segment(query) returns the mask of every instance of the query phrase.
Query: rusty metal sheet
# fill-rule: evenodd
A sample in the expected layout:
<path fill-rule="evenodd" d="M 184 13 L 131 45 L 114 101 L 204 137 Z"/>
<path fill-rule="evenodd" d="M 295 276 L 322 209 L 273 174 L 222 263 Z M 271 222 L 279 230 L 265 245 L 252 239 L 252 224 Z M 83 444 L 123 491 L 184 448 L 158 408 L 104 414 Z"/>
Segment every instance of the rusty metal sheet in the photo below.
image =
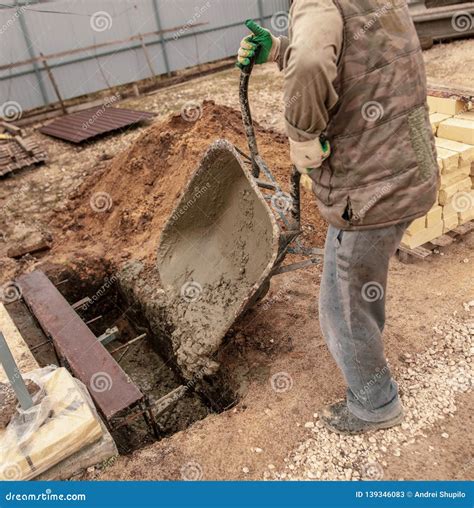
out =
<path fill-rule="evenodd" d="M 73 374 L 87 386 L 95 402 L 105 417 L 109 420 L 141 400 L 143 396 L 137 387 L 64 298 L 44 273 L 40 269 L 22 276 L 17 281 L 24 299 L 30 309 L 38 321 L 45 334 L 52 339 L 59 357 L 65 360 Z"/>
<path fill-rule="evenodd" d="M 109 107 L 103 105 L 60 117 L 49 124 L 39 129 L 41 133 L 75 143 L 80 143 L 84 141 L 109 132 L 144 121 L 156 115 L 148 112 Z"/>
<path fill-rule="evenodd" d="M 31 138 L 13 138 L 9 140 L 4 140 L 0 142 L 0 177 L 19 169 L 42 163 L 47 161 L 47 155 L 45 151 L 41 149 L 35 141 Z"/>

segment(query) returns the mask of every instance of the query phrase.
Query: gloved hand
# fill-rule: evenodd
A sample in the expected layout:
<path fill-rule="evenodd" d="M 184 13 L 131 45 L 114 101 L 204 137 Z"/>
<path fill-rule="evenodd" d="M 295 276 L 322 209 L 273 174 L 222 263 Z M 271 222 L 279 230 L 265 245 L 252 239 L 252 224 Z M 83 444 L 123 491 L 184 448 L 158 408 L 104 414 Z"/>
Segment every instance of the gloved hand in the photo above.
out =
<path fill-rule="evenodd" d="M 313 171 L 319 168 L 324 160 L 330 156 L 331 152 L 331 148 L 329 143 L 326 139 L 323 143 L 319 138 L 310 141 L 299 142 L 293 141 L 290 137 L 290 158 L 295 166 L 302 175 L 309 175 Z"/>
<path fill-rule="evenodd" d="M 280 45 L 280 40 L 272 35 L 270 31 L 260 26 L 252 20 L 248 20 L 244 23 L 251 31 L 253 34 L 245 37 L 241 42 L 236 65 L 240 68 L 243 68 L 249 65 L 251 58 L 256 55 L 255 64 L 262 64 L 276 59 Z"/>

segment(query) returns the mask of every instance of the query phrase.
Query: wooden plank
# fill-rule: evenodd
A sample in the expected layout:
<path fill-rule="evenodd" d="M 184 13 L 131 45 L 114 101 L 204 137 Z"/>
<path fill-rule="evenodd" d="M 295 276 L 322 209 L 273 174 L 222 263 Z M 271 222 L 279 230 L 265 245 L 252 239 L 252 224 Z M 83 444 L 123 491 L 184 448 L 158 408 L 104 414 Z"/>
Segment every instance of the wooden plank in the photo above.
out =
<path fill-rule="evenodd" d="M 21 276 L 17 281 L 25 301 L 37 319 L 45 334 L 53 340 L 59 357 L 64 359 L 74 375 L 82 381 L 88 388 L 95 402 L 107 420 L 112 418 L 141 400 L 143 395 L 105 348 L 42 271 L 37 270 L 31 273 Z"/>
<path fill-rule="evenodd" d="M 6 307 L 0 302 L 0 330 L 4 335 L 6 340 L 21 373 L 23 374 L 39 368 L 39 366 L 15 324 L 7 311 Z M 8 380 L 4 371 L 0 367 L 0 382 L 6 383 Z"/>
<path fill-rule="evenodd" d="M 453 242 L 453 238 L 448 235 L 445 234 L 428 242 L 438 247 L 445 247 L 451 245 Z"/>
<path fill-rule="evenodd" d="M 431 255 L 432 255 L 432 251 L 422 246 L 417 247 L 413 249 L 400 245 L 397 254 L 399 261 L 405 264 L 409 264 L 413 262 L 417 259 L 425 259 Z"/>
<path fill-rule="evenodd" d="M 470 232 L 474 229 L 474 221 L 471 221 L 464 224 L 460 225 L 453 230 L 451 231 L 457 235 L 464 235 Z"/>

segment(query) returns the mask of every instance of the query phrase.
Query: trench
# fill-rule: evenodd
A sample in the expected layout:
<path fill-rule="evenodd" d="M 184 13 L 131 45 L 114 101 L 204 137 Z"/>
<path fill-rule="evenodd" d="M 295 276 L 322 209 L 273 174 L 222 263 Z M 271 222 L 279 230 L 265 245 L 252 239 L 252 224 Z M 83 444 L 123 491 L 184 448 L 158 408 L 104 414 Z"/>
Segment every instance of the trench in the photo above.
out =
<path fill-rule="evenodd" d="M 153 442 L 184 430 L 196 422 L 205 418 L 210 414 L 223 411 L 236 400 L 227 387 L 219 386 L 219 380 L 205 381 L 198 387 L 187 383 L 176 367 L 163 329 L 160 325 L 160 309 L 150 315 L 150 306 L 127 289 L 111 267 L 93 265 L 77 269 L 57 265 L 46 273 L 66 300 L 72 305 L 86 297 L 90 298 L 92 303 L 77 308 L 76 311 L 87 324 L 97 338 L 115 326 L 118 330 L 118 336 L 104 346 L 110 352 L 117 350 L 112 355 L 125 372 L 147 398 L 152 408 L 155 402 L 181 386 L 187 386 L 186 393 L 166 411 L 156 416 L 158 436 L 153 429 L 143 416 L 129 419 L 115 429 L 113 425 L 109 428 L 121 454 L 128 454 Z M 20 300 L 8 305 L 8 311 L 23 337 L 32 351 L 40 367 L 59 363 L 54 347 L 45 335 L 24 302 Z M 130 341 L 141 336 L 144 337 L 128 345 Z"/>

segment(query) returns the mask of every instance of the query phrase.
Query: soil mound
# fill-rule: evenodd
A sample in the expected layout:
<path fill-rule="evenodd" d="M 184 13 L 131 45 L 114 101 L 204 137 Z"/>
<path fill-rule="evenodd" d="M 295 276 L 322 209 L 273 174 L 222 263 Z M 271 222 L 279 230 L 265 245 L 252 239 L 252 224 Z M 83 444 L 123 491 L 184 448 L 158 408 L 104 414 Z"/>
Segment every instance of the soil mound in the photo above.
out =
<path fill-rule="evenodd" d="M 240 112 L 225 106 L 217 105 L 212 101 L 205 101 L 199 109 L 190 114 L 176 115 L 152 125 L 126 150 L 113 159 L 102 174 L 89 180 L 74 197 L 70 207 L 74 217 L 68 228 L 79 232 L 83 249 L 91 246 L 91 242 L 102 246 L 108 259 L 129 254 L 135 258 L 153 262 L 160 233 L 190 177 L 210 144 L 218 139 L 226 139 L 248 154 Z M 287 141 L 281 134 L 267 130 L 255 125 L 261 155 L 284 187 L 289 178 L 290 170 Z M 314 246 L 322 246 L 327 225 L 319 215 L 313 197 L 305 193 L 303 200 L 303 211 L 305 242 Z M 71 246 L 71 237 L 66 243 Z"/>

